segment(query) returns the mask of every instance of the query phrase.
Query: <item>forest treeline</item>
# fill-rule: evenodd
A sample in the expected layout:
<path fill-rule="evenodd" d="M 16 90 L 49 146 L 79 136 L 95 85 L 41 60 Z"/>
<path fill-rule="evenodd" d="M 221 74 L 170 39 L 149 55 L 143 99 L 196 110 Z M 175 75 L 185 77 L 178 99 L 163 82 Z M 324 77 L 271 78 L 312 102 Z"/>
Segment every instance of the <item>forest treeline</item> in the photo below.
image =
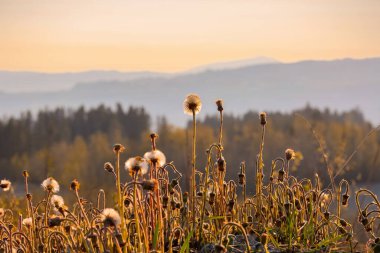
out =
<path fill-rule="evenodd" d="M 80 108 L 73 110 L 58 108 L 54 110 L 44 110 L 32 116 L 30 112 L 24 113 L 19 117 L 0 120 L 0 159 L 1 177 L 9 179 L 22 188 L 22 170 L 28 170 L 30 174 L 30 184 L 36 187 L 48 176 L 53 176 L 61 183 L 64 190 L 75 177 L 81 182 L 84 195 L 100 187 L 106 190 L 114 186 L 114 177 L 102 168 L 106 161 L 114 162 L 113 144 L 120 143 L 126 147 L 126 151 L 122 154 L 122 162 L 132 156 L 142 155 L 150 149 L 151 118 L 144 108 L 130 107 L 126 109 L 119 104 L 113 109 L 103 105 L 90 109 Z M 312 177 L 316 172 L 327 183 L 329 179 L 323 155 L 327 155 L 329 167 L 336 172 L 343 168 L 346 160 L 373 127 L 363 116 L 359 110 L 340 113 L 317 109 L 307 106 L 303 109 L 290 113 L 268 112 L 268 121 L 265 135 L 264 154 L 265 171 L 267 175 L 273 159 L 284 155 L 285 148 L 295 149 L 297 156 L 291 168 L 298 177 Z M 223 154 L 227 163 L 227 179 L 237 177 L 240 161 L 245 161 L 247 166 L 248 191 L 254 192 L 254 167 L 261 136 L 261 127 L 257 111 L 251 111 L 241 116 L 224 115 L 223 141 L 224 150 Z M 189 180 L 191 151 L 191 127 L 183 128 L 174 126 L 162 117 L 157 120 L 156 132 L 159 136 L 157 143 L 158 148 L 164 152 L 168 162 L 173 161 L 179 171 L 184 174 L 182 182 L 187 185 Z M 344 169 L 344 177 L 359 182 L 380 181 L 379 171 L 380 165 L 380 134 L 375 132 L 369 136 L 350 162 Z M 198 122 L 197 153 L 197 169 L 203 172 L 206 159 L 206 149 L 213 143 L 218 141 L 219 119 L 217 113 L 207 116 Z M 127 173 L 123 171 L 123 178 L 129 180 Z"/>

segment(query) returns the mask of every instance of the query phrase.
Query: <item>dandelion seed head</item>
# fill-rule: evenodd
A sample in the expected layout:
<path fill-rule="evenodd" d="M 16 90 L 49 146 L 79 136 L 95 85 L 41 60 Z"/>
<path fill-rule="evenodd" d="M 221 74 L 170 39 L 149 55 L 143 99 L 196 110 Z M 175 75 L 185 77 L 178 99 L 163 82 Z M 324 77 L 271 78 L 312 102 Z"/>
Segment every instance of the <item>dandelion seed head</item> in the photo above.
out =
<path fill-rule="evenodd" d="M 49 177 L 43 181 L 41 185 L 44 189 L 46 191 L 50 191 L 54 193 L 59 192 L 60 188 L 59 184 L 58 183 L 53 177 Z"/>
<path fill-rule="evenodd" d="M 121 221 L 121 219 L 119 213 L 115 210 L 111 208 L 105 208 L 100 215 L 101 223 L 102 221 L 105 227 L 111 226 L 116 227 L 120 225 Z"/>
<path fill-rule="evenodd" d="M 114 168 L 112 164 L 110 162 L 106 162 L 104 165 L 104 169 L 109 172 L 111 173 L 114 172 Z"/>
<path fill-rule="evenodd" d="M 11 187 L 11 182 L 8 180 L 4 179 L 0 181 L 0 186 L 3 190 L 4 191 L 9 191 Z"/>
<path fill-rule="evenodd" d="M 114 143 L 113 150 L 115 153 L 120 153 L 125 151 L 125 147 L 121 144 L 115 144 Z"/>
<path fill-rule="evenodd" d="M 32 218 L 30 217 L 23 219 L 22 224 L 27 227 L 28 227 L 28 228 L 32 226 Z"/>
<path fill-rule="evenodd" d="M 75 191 L 79 190 L 80 186 L 80 184 L 78 180 L 76 179 L 75 179 L 71 182 L 70 186 L 71 190 Z"/>
<path fill-rule="evenodd" d="M 53 195 L 51 198 L 51 203 L 54 207 L 58 209 L 59 208 L 63 206 L 64 206 L 64 201 L 62 197 L 58 195 Z"/>
<path fill-rule="evenodd" d="M 264 126 L 266 124 L 267 120 L 266 121 L 267 115 L 265 112 L 261 112 L 259 116 L 260 120 L 260 124 Z"/>
<path fill-rule="evenodd" d="M 295 154 L 296 155 L 294 150 L 289 148 L 287 150 L 286 148 L 285 155 L 285 156 L 287 160 L 291 160 L 295 158 Z"/>
<path fill-rule="evenodd" d="M 125 168 L 129 173 L 131 176 L 137 173 L 140 175 L 144 175 L 148 172 L 149 166 L 149 164 L 146 159 L 143 158 L 139 156 L 135 157 L 133 157 L 128 159 L 125 164 Z"/>
<path fill-rule="evenodd" d="M 153 150 L 155 151 L 147 152 L 144 154 L 144 158 L 148 161 L 152 162 L 150 163 L 155 163 L 160 167 L 164 166 L 166 162 L 166 158 L 164 154 L 159 150 Z"/>
<path fill-rule="evenodd" d="M 217 106 L 218 111 L 221 111 L 219 112 L 223 111 L 224 107 L 223 109 L 223 100 L 221 99 L 217 99 L 219 100 L 215 100 L 217 101 L 215 102 Z"/>
<path fill-rule="evenodd" d="M 158 188 L 158 181 L 154 179 L 150 179 L 152 180 L 144 180 L 141 184 L 143 189 L 149 191 L 153 191 Z"/>
<path fill-rule="evenodd" d="M 193 115 L 193 113 L 197 114 L 201 111 L 202 105 L 202 103 L 200 97 L 196 94 L 189 94 L 186 98 L 183 103 L 184 113 L 189 115 Z"/>

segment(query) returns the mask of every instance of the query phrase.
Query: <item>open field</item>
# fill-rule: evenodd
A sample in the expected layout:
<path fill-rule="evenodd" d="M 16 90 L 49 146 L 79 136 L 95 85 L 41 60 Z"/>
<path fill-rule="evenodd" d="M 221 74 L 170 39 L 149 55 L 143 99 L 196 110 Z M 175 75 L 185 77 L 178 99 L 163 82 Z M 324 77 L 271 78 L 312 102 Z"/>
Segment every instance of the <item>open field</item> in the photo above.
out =
<path fill-rule="evenodd" d="M 2 196 L 8 196 L 2 199 L 3 206 L 0 210 L 0 249 L 4 252 L 284 252 L 355 252 L 364 250 L 378 252 L 380 242 L 377 237 L 380 206 L 376 196 L 364 187 L 355 192 L 346 179 L 338 179 L 339 173 L 345 169 L 359 148 L 377 129 L 373 128 L 337 171 L 331 167 L 325 148 L 315 131 L 311 128 L 314 137 L 319 145 L 323 170 L 329 181 L 323 185 L 318 174 L 310 178 L 297 178 L 292 175 L 292 168 L 300 154 L 289 148 L 283 151 L 283 156 L 272 158 L 272 163 L 264 165 L 266 131 L 268 127 L 268 116 L 263 112 L 257 115 L 260 134 L 254 177 L 248 177 L 244 160 L 234 172 L 234 178 L 228 180 L 226 173 L 228 169 L 224 148 L 224 137 L 227 133 L 223 132 L 224 115 L 223 100 L 216 100 L 216 108 L 219 114 L 219 124 L 217 128 L 217 139 L 207 148 L 205 167 L 197 167 L 197 116 L 203 104 L 197 95 L 189 94 L 184 101 L 184 112 L 191 116 L 191 149 L 189 153 L 191 168 L 188 191 L 183 186 L 183 171 L 176 169 L 176 162 L 166 162 L 166 154 L 160 151 L 160 137 L 153 132 L 147 140 L 151 147 L 144 155 L 129 158 L 125 163 L 120 159 L 126 148 L 121 143 L 113 146 L 113 162 L 104 161 L 104 169 L 114 181 L 114 191 L 106 193 L 100 188 L 92 192 L 91 201 L 81 196 L 81 182 L 74 178 L 69 185 L 70 191 L 61 196 L 60 189 L 64 187 L 51 176 L 41 182 L 42 188 L 29 188 L 30 174 L 25 170 L 22 174 L 24 191 L 17 189 L 16 194 L 10 181 L 1 179 Z M 247 194 L 247 186 L 254 186 L 254 194 Z M 64 200 L 68 198 L 74 199 L 69 206 Z M 124 168 L 129 175 L 125 177 L 120 173 Z"/>

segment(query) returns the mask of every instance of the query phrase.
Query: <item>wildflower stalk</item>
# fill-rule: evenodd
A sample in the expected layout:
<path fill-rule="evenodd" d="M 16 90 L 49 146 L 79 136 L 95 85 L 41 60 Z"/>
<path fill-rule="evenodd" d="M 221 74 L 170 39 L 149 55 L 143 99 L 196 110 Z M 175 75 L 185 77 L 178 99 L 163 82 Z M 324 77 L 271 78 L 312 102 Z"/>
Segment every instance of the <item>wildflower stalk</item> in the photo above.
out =
<path fill-rule="evenodd" d="M 51 192 L 49 189 L 46 193 L 46 198 L 45 209 L 44 222 L 45 226 L 48 226 L 48 215 L 50 203 Z"/>
<path fill-rule="evenodd" d="M 122 233 L 125 237 L 125 223 L 124 210 L 123 197 L 121 193 L 121 189 L 120 168 L 120 150 L 117 150 L 116 153 L 116 166 L 117 184 L 118 203 L 118 205 L 121 218 L 121 227 Z"/>
<path fill-rule="evenodd" d="M 263 166 L 264 168 L 263 159 L 263 153 L 264 141 L 265 133 L 266 119 L 266 115 L 263 111 L 261 114 L 260 112 L 260 118 L 261 122 L 260 123 L 262 127 L 261 140 L 257 166 L 256 183 L 256 194 L 258 197 L 258 208 L 259 214 L 261 214 L 262 204 L 262 190 L 263 184 L 262 186 L 263 176 Z"/>
<path fill-rule="evenodd" d="M 89 229 L 91 226 L 91 224 L 84 209 L 83 205 L 79 196 L 78 190 L 76 187 L 74 190 L 77 201 L 83 216 L 85 220 L 86 224 L 88 227 Z"/>
<path fill-rule="evenodd" d="M 138 247 L 138 252 L 142 252 L 141 243 L 140 225 L 139 218 L 138 208 L 137 201 L 137 179 L 138 173 L 135 173 L 134 178 L 134 188 L 133 199 L 134 211 L 134 215 L 136 228 Z"/>
<path fill-rule="evenodd" d="M 192 222 L 193 226 L 192 231 L 195 231 L 196 227 L 196 217 L 195 213 L 196 191 L 196 184 L 195 173 L 196 153 L 196 117 L 195 110 L 193 110 L 193 136 L 192 155 L 192 182 L 191 186 L 192 196 Z"/>

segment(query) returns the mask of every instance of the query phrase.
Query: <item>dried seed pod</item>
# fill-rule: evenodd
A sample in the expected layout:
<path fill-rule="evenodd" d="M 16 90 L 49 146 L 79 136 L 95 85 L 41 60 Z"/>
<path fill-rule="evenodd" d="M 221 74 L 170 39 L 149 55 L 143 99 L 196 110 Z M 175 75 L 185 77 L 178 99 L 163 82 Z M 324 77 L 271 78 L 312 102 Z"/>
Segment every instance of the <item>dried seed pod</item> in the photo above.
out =
<path fill-rule="evenodd" d="M 124 205 L 125 207 L 129 207 L 129 206 L 131 203 L 132 202 L 131 199 L 127 198 L 125 198 L 124 201 Z"/>
<path fill-rule="evenodd" d="M 266 117 L 267 117 L 265 112 L 261 112 L 259 116 L 260 120 L 260 124 L 263 126 L 266 125 L 267 122 Z"/>
<path fill-rule="evenodd" d="M 49 219 L 48 220 L 48 226 L 51 227 L 60 226 L 60 225 L 62 221 L 63 220 L 59 217 L 54 217 Z"/>
<path fill-rule="evenodd" d="M 168 195 L 165 194 L 162 199 L 162 204 L 163 208 L 167 209 L 166 208 L 168 207 L 168 203 L 169 199 Z"/>
<path fill-rule="evenodd" d="M 170 195 L 173 195 L 174 193 L 174 188 L 170 185 L 168 185 L 168 190 Z"/>
<path fill-rule="evenodd" d="M 149 191 L 153 191 L 157 189 L 158 187 L 158 181 L 154 179 L 150 179 L 152 180 L 146 180 L 142 181 L 141 185 L 142 185 L 143 190 Z"/>
<path fill-rule="evenodd" d="M 278 173 L 278 180 L 281 182 L 283 182 L 284 178 L 285 171 L 283 170 L 285 169 L 280 169 Z"/>
<path fill-rule="evenodd" d="M 170 205 L 171 205 L 171 209 L 174 211 L 176 209 L 175 204 L 176 206 L 176 202 L 173 200 L 171 200 Z"/>
<path fill-rule="evenodd" d="M 27 170 L 24 170 L 23 172 L 23 176 L 26 178 L 30 177 L 29 176 L 29 174 Z"/>
<path fill-rule="evenodd" d="M 324 214 L 324 218 L 327 220 L 329 220 L 330 216 L 330 213 L 327 211 L 322 214 Z"/>
<path fill-rule="evenodd" d="M 367 218 L 362 218 L 361 223 L 365 226 L 369 224 L 367 223 L 369 223 Z"/>
<path fill-rule="evenodd" d="M 106 162 L 104 165 L 104 169 L 109 172 L 112 173 L 114 172 L 114 168 L 112 164 L 110 162 Z"/>
<path fill-rule="evenodd" d="M 121 144 L 114 144 L 113 149 L 114 152 L 116 153 L 120 152 L 120 153 L 125 151 L 125 147 Z"/>
<path fill-rule="evenodd" d="M 215 200 L 215 196 L 216 196 L 214 192 L 210 192 L 209 195 L 209 204 L 212 205 L 214 204 Z"/>
<path fill-rule="evenodd" d="M 223 112 L 223 100 L 222 99 L 218 99 L 217 101 L 216 99 L 217 110 L 221 112 L 222 110 Z"/>
<path fill-rule="evenodd" d="M 286 149 L 285 154 L 286 161 L 287 159 L 288 161 L 294 159 L 295 157 L 295 151 L 292 149 Z"/>
<path fill-rule="evenodd" d="M 224 172 L 226 168 L 226 163 L 224 158 L 223 157 L 222 155 L 217 161 L 217 165 L 218 169 L 220 172 Z"/>
<path fill-rule="evenodd" d="M 174 187 L 178 185 L 178 180 L 177 179 L 173 179 L 171 182 L 170 186 L 174 188 Z"/>
<path fill-rule="evenodd" d="M 76 191 L 78 191 L 80 187 L 80 184 L 78 180 L 76 179 L 75 179 L 71 182 L 70 186 L 71 190 Z"/>
<path fill-rule="evenodd" d="M 348 202 L 349 196 L 348 194 L 344 194 L 342 197 L 342 204 L 343 206 L 347 206 Z"/>

